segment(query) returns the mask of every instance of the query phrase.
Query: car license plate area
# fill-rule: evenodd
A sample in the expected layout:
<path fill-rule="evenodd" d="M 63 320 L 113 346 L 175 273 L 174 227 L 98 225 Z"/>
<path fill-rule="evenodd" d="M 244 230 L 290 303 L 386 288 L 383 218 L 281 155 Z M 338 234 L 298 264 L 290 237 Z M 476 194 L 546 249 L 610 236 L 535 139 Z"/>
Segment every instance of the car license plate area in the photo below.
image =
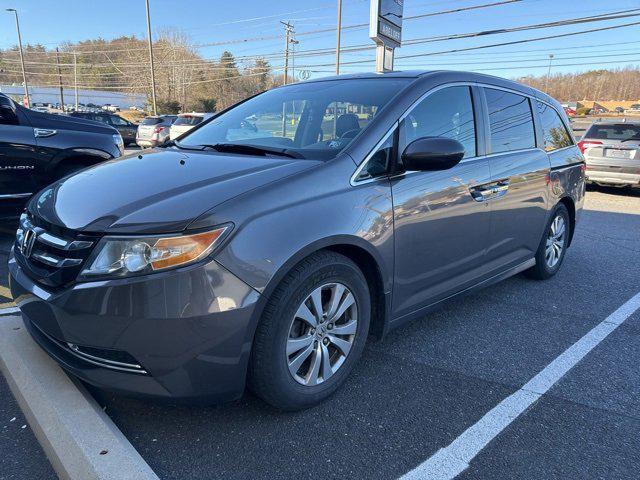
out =
<path fill-rule="evenodd" d="M 608 148 L 606 149 L 605 150 L 605 156 L 611 158 L 621 158 L 628 159 L 632 157 L 633 150 L 629 150 L 615 149 Z"/>

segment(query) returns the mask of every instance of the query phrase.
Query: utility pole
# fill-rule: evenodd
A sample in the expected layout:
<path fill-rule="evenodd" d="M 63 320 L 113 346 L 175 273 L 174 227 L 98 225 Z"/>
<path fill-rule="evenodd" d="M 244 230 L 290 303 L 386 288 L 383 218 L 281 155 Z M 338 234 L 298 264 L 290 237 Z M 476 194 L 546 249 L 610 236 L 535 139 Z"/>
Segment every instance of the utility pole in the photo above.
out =
<path fill-rule="evenodd" d="M 57 70 L 59 83 L 60 97 L 60 101 L 61 109 L 64 113 L 65 110 L 64 105 L 64 93 L 62 79 L 60 66 L 59 49 L 60 48 L 56 47 L 56 54 Z"/>
<path fill-rule="evenodd" d="M 292 31 L 293 33 L 293 26 L 289 22 L 285 22 L 281 21 L 285 29 L 285 40 L 284 63 L 284 76 L 283 85 L 287 85 L 288 81 L 288 75 L 289 53 L 289 47 L 291 36 Z"/>
<path fill-rule="evenodd" d="M 337 15 L 336 43 L 336 75 L 340 75 L 340 56 L 341 34 L 341 24 L 342 4 L 342 0 L 338 0 Z"/>
<path fill-rule="evenodd" d="M 289 50 L 289 47 L 291 39 L 291 35 L 293 31 L 293 27 L 289 22 L 285 22 L 281 21 L 285 29 L 285 40 L 284 63 L 284 74 L 283 85 L 287 85 L 288 81 Z M 286 135 L 286 104 L 287 103 L 283 102 L 282 113 L 282 136 L 285 137 Z"/>
<path fill-rule="evenodd" d="M 152 93 L 152 100 L 153 114 L 157 116 L 156 90 L 153 53 L 151 30 L 150 15 L 149 0 L 146 0 L 147 27 L 148 33 L 148 44 L 150 64 L 151 73 Z"/>
<path fill-rule="evenodd" d="M 550 75 L 551 71 L 552 61 L 554 57 L 554 55 L 553 54 L 549 54 L 549 62 L 547 75 L 545 83 L 545 92 L 548 93 L 548 87 L 550 79 Z"/>
<path fill-rule="evenodd" d="M 78 92 L 78 88 L 77 67 L 77 53 L 73 51 L 74 67 L 74 82 L 75 104 L 75 111 L 78 111 L 79 105 Z"/>
<path fill-rule="evenodd" d="M 24 91 L 25 99 L 27 108 L 30 108 L 31 105 L 29 96 L 28 85 L 26 75 L 22 42 L 18 16 L 17 9 L 10 8 L 5 10 L 14 13 L 15 17 L 19 48 L 23 79 Z"/>

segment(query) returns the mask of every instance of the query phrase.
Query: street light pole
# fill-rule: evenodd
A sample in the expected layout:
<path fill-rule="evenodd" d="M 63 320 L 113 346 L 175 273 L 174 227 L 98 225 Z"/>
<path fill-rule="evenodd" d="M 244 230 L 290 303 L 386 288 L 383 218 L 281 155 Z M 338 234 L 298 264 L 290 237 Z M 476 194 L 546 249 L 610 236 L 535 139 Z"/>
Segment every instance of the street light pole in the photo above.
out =
<path fill-rule="evenodd" d="M 342 4 L 342 0 L 338 0 L 337 15 L 336 43 L 336 75 L 339 75 L 340 71 L 340 56 L 341 34 L 341 24 Z"/>
<path fill-rule="evenodd" d="M 5 10 L 14 13 L 15 17 L 19 48 L 23 79 L 24 88 L 26 104 L 27 108 L 30 108 L 30 100 L 29 96 L 28 85 L 26 75 L 22 42 L 17 9 L 10 8 Z"/>
<path fill-rule="evenodd" d="M 151 74 L 152 92 L 152 100 L 153 114 L 157 116 L 156 90 L 155 75 L 154 66 L 153 51 L 151 34 L 150 11 L 149 4 L 149 0 L 146 0 L 147 27 L 148 33 L 148 44 L 150 63 Z"/>

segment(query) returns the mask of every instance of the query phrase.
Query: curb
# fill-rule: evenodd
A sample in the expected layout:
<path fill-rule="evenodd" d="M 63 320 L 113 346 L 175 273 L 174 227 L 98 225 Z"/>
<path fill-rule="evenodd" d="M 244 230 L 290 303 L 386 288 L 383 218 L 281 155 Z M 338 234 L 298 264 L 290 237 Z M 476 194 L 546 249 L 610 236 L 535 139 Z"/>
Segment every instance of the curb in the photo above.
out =
<path fill-rule="evenodd" d="M 0 367 L 16 399 L 33 431 L 60 479 L 103 480 L 121 479 L 126 480 L 158 480 L 157 476 L 131 444 L 85 389 L 80 384 L 76 385 L 54 361 L 33 341 L 19 316 L 0 317 Z"/>

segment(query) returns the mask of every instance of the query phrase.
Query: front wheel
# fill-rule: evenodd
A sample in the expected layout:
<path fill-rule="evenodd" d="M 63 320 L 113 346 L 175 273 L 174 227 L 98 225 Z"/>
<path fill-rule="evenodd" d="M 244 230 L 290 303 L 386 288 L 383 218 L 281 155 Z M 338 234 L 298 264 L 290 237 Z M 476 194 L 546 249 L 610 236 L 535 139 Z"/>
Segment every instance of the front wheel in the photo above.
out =
<path fill-rule="evenodd" d="M 357 265 L 348 258 L 336 253 L 327 251 L 314 254 L 301 262 L 285 277 L 270 298 L 256 332 L 251 359 L 249 375 L 249 385 L 253 392 L 267 402 L 282 410 L 297 410 L 313 406 L 330 396 L 344 381 L 361 355 L 368 334 L 371 306 L 367 282 Z"/>
<path fill-rule="evenodd" d="M 532 278 L 542 280 L 547 279 L 555 275 L 561 267 L 568 245 L 570 230 L 570 222 L 568 210 L 564 204 L 560 203 L 554 209 L 547 225 L 541 242 L 535 256 L 536 265 L 525 272 Z"/>

